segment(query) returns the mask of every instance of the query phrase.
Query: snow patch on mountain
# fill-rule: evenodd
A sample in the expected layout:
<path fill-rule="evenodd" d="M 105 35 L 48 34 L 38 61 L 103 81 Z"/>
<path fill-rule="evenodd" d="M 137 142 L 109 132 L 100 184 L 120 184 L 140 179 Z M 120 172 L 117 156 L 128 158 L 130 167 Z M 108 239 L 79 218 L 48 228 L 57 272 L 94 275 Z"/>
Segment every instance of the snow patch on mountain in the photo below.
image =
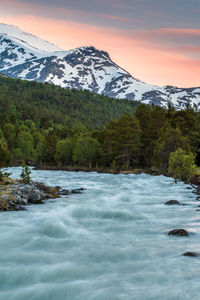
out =
<path fill-rule="evenodd" d="M 10 38 L 14 41 L 21 44 L 23 46 L 37 52 L 52 52 L 59 51 L 63 50 L 59 47 L 55 45 L 33 35 L 25 32 L 18 28 L 18 27 L 1 23 L 0 26 L 0 34 L 4 34 L 4 35 L 9 37 Z"/>

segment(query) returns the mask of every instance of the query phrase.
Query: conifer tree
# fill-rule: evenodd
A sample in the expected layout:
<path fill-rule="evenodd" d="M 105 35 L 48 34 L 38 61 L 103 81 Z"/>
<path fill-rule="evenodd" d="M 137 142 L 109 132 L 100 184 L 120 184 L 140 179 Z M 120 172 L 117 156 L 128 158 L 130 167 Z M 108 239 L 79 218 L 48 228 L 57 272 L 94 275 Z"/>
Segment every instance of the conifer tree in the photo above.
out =
<path fill-rule="evenodd" d="M 182 136 L 181 131 L 179 128 L 174 129 L 170 124 L 168 120 L 163 127 L 160 132 L 159 138 L 155 143 L 155 145 L 153 155 L 152 163 L 159 171 L 163 173 L 167 173 L 168 172 L 169 162 L 170 153 L 175 151 L 179 148 L 181 148 L 184 150 L 189 150 L 189 145 L 188 140 L 186 137 Z"/>
<path fill-rule="evenodd" d="M 22 166 L 22 171 L 20 177 L 21 177 L 21 181 L 26 184 L 30 184 L 31 180 L 30 174 L 31 176 L 31 171 L 27 164 L 24 163 Z"/>

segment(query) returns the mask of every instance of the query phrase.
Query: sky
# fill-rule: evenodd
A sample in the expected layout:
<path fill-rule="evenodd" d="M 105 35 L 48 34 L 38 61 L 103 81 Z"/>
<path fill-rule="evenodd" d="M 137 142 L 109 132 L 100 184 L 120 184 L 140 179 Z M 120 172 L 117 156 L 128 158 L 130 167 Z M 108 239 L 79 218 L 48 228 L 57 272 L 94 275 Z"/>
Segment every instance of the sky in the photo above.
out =
<path fill-rule="evenodd" d="M 94 46 L 99 49 L 108 51 L 113 61 L 137 78 L 145 82 L 161 86 L 166 85 L 173 85 L 181 87 L 189 87 L 200 86 L 200 0 L 55 0 L 0 0 L 0 22 L 17 26 L 28 32 L 51 42 L 59 46 L 65 50 L 76 48 L 82 46 Z"/>

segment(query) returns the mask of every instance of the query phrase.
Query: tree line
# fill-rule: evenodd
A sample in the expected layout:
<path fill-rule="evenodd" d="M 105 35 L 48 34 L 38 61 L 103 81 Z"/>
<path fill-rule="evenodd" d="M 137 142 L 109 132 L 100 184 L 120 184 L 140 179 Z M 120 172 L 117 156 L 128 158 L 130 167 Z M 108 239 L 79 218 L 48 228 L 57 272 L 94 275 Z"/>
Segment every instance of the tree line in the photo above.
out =
<path fill-rule="evenodd" d="M 189 155 L 199 166 L 200 162 L 200 113 L 195 109 L 188 106 L 185 110 L 176 110 L 169 105 L 168 109 L 144 104 L 132 103 L 111 99 L 85 91 L 67 90 L 48 84 L 43 84 L 0 77 L 0 101 L 1 105 L 0 116 L 0 167 L 9 163 L 19 164 L 24 161 L 29 164 L 44 166 L 60 166 L 92 168 L 105 168 L 109 170 L 152 169 L 164 174 L 176 167 L 174 163 L 176 155 L 171 155 L 177 151 L 187 161 Z"/>

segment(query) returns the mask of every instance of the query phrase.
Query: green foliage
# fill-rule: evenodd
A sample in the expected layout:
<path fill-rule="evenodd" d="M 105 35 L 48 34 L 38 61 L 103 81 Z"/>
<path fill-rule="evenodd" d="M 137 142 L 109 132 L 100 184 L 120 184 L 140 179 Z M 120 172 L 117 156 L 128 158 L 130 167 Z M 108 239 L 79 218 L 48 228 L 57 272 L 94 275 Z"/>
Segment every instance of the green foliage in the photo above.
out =
<path fill-rule="evenodd" d="M 140 126 L 142 131 L 141 134 L 141 147 L 140 166 L 143 167 L 151 167 L 153 155 L 155 144 L 159 136 L 161 128 L 164 126 L 166 119 L 166 110 L 160 107 L 156 106 L 151 106 L 143 104 L 142 104 L 140 105 L 139 105 L 136 111 L 135 116 L 138 118 Z"/>
<path fill-rule="evenodd" d="M 0 77 L 0 168 L 10 164 L 12 158 L 15 165 L 25 161 L 29 164 L 45 165 L 73 165 L 87 167 L 99 167 L 116 169 L 145 168 L 154 168 L 163 173 L 168 173 L 170 155 L 181 148 L 185 155 L 189 155 L 190 151 L 196 156 L 196 165 L 200 165 L 200 112 L 188 107 L 184 110 L 176 111 L 169 105 L 168 110 L 160 107 L 137 103 L 132 101 L 112 99 L 86 91 L 65 89 L 52 85 Z"/>
<path fill-rule="evenodd" d="M 28 160 L 32 160 L 34 153 L 34 140 L 32 134 L 26 130 L 27 131 L 20 131 L 17 136 L 17 149 L 18 151 L 16 155 L 18 156 L 15 158 L 19 159 L 24 160 L 22 159 Z"/>
<path fill-rule="evenodd" d="M 0 143 L 6 144 L 6 140 L 3 133 L 2 129 L 0 127 Z"/>
<path fill-rule="evenodd" d="M 174 129 L 167 121 L 161 130 L 159 137 L 155 143 L 152 162 L 155 167 L 161 172 L 163 173 L 167 173 L 168 172 L 169 162 L 170 153 L 175 151 L 179 148 L 181 148 L 185 150 L 188 150 L 189 145 L 188 140 L 186 137 L 182 136 L 181 131 L 178 127 Z"/>
<path fill-rule="evenodd" d="M 16 130 L 14 125 L 10 123 L 6 123 L 3 127 L 3 130 L 4 136 L 7 142 L 9 148 L 10 148 L 14 147 L 16 139 Z"/>
<path fill-rule="evenodd" d="M 138 104 L 137 102 L 132 101 L 111 99 L 105 96 L 96 94 L 85 90 L 65 89 L 51 84 L 34 82 L 5 78 L 0 76 L 0 127 L 6 123 L 13 124 L 22 120 L 29 123 L 25 124 L 29 129 L 34 130 L 31 122 L 35 122 L 36 127 L 48 129 L 53 124 L 57 124 L 72 128 L 76 123 L 87 128 L 102 128 L 113 118 L 117 118 L 127 111 L 134 112 Z M 9 140 L 9 147 L 11 146 L 13 134 L 13 128 L 10 133 L 6 127 L 5 131 L 10 135 Z"/>
<path fill-rule="evenodd" d="M 7 177 L 11 174 L 7 172 L 6 169 L 2 170 L 1 168 L 9 165 L 9 164 L 11 160 L 11 155 L 5 143 L 5 141 L 0 141 L 0 182 L 2 181 L 4 177 Z"/>
<path fill-rule="evenodd" d="M 64 139 L 66 140 L 60 140 L 56 145 L 56 151 L 55 158 L 56 162 L 61 164 L 63 165 L 67 165 L 71 163 L 72 159 L 72 154 L 73 144 L 72 140 L 68 139 Z"/>
<path fill-rule="evenodd" d="M 170 175 L 171 173 L 174 178 L 176 183 L 177 179 L 182 180 L 187 180 L 189 183 L 191 178 L 195 173 L 196 172 L 195 157 L 193 153 L 184 151 L 182 148 L 178 148 L 174 153 L 173 151 L 170 155 L 169 162 L 169 169 Z"/>
<path fill-rule="evenodd" d="M 73 153 L 73 161 L 82 165 L 88 165 L 89 168 L 91 168 L 93 164 L 98 162 L 98 159 L 100 155 L 101 151 L 99 142 L 95 139 L 89 136 L 83 136 L 79 138 L 78 139 L 76 142 Z"/>
<path fill-rule="evenodd" d="M 138 164 L 140 156 L 140 150 L 141 142 L 140 140 L 141 130 L 138 119 L 134 117 L 127 113 L 117 120 L 113 120 L 105 127 L 104 131 L 99 134 L 99 139 L 102 144 L 103 154 L 102 158 L 104 163 L 108 164 L 113 167 L 114 166 L 118 168 L 125 168 L 134 167 Z"/>
<path fill-rule="evenodd" d="M 31 175 L 31 171 L 29 167 L 24 163 L 22 166 L 22 171 L 20 177 L 21 177 L 21 181 L 26 184 L 30 184 L 31 180 L 31 176 L 29 175 Z"/>
<path fill-rule="evenodd" d="M 3 167 L 8 166 L 11 161 L 11 155 L 5 143 L 1 142 L 0 143 L 0 168 Z"/>
<path fill-rule="evenodd" d="M 8 172 L 7 173 L 7 169 L 2 170 L 1 168 L 0 171 L 0 182 L 6 181 L 4 180 L 6 179 L 12 174 Z"/>

